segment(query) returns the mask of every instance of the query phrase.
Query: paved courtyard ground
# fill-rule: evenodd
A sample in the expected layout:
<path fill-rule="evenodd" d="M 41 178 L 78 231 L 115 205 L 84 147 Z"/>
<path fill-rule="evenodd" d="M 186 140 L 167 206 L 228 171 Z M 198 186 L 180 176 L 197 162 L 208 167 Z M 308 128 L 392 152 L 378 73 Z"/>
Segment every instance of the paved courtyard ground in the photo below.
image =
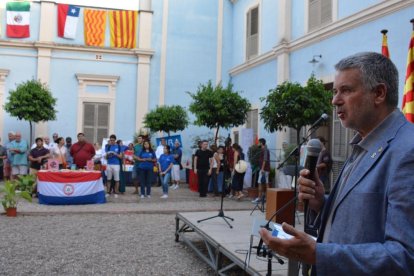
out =
<path fill-rule="evenodd" d="M 199 198 L 198 193 L 191 192 L 185 184 L 180 189 L 171 191 L 168 199 L 161 199 L 161 187 L 154 187 L 151 199 L 139 199 L 137 195 L 132 195 L 133 188 L 127 187 L 126 193 L 116 199 L 110 196 L 107 204 L 67 206 L 55 206 L 39 205 L 36 200 L 32 203 L 22 201 L 18 204 L 18 218 L 8 218 L 4 214 L 0 215 L 0 275 L 214 275 L 213 271 L 187 247 L 181 242 L 176 243 L 174 239 L 176 212 L 195 211 L 218 211 L 220 204 L 220 197 Z M 238 201 L 225 198 L 223 210 L 248 210 L 254 208 L 249 199 Z"/>

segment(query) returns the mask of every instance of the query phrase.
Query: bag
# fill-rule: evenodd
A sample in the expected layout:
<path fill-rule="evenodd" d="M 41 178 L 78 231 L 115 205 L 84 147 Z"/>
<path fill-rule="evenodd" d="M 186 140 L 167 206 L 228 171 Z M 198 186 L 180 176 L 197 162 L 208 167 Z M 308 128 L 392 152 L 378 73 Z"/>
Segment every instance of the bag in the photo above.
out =
<path fill-rule="evenodd" d="M 243 160 L 239 160 L 236 164 L 235 167 L 235 171 L 239 173 L 245 173 L 247 169 L 247 162 Z"/>
<path fill-rule="evenodd" d="M 266 184 L 266 174 L 264 173 L 262 173 L 260 181 L 261 184 Z"/>
<path fill-rule="evenodd" d="M 180 170 L 184 169 L 183 168 L 183 166 L 180 162 L 179 167 L 180 165 Z"/>

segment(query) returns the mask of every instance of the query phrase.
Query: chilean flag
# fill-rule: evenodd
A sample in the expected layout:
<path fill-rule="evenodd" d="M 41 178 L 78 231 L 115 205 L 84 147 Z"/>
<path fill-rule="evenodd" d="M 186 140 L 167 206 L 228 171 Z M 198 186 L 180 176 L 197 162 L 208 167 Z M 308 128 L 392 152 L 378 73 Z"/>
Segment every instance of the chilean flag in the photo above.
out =
<path fill-rule="evenodd" d="M 58 4 L 58 36 L 64 38 L 75 39 L 76 35 L 78 19 L 79 19 L 80 7 L 64 4 Z"/>
<path fill-rule="evenodd" d="M 39 171 L 37 175 L 39 204 L 67 205 L 65 204 L 81 204 L 104 203 L 106 202 L 105 193 L 100 171 L 82 172 L 75 171 L 65 172 L 59 172 Z"/>

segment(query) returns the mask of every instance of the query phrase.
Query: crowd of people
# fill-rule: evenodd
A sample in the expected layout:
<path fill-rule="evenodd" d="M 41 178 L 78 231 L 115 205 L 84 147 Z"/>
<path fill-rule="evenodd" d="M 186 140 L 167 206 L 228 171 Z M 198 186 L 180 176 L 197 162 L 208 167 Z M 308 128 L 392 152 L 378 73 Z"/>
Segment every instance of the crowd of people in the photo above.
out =
<path fill-rule="evenodd" d="M 166 145 L 165 139 L 161 139 L 161 143 L 154 151 L 150 142 L 139 136 L 135 145 L 131 143 L 127 146 L 123 145 L 122 140 L 117 140 L 116 135 L 112 134 L 107 144 L 102 148 L 99 143 L 92 144 L 86 141 L 84 133 L 77 133 L 77 142 L 73 144 L 71 137 L 62 138 L 55 132 L 51 143 L 48 136 L 37 137 L 34 144 L 30 147 L 26 140 L 22 139 L 21 133 L 10 131 L 8 135 L 8 140 L 4 145 L 0 145 L 0 162 L 3 179 L 12 180 L 27 174 L 36 175 L 40 169 L 48 169 L 48 160 L 53 159 L 59 165 L 59 169 L 88 169 L 88 162 L 92 162 L 94 169 L 102 170 L 102 174 L 108 197 L 111 193 L 116 198 L 125 191 L 125 187 L 119 187 L 125 165 L 131 166 L 132 170 L 131 180 L 134 184 L 135 188 L 134 194 L 140 194 L 141 198 L 151 198 L 151 185 L 158 178 L 164 190 L 162 198 L 168 198 L 168 190 L 171 178 L 173 183 L 172 189 L 179 189 L 182 152 L 180 141 L 175 141 L 173 149 Z M 34 187 L 34 196 L 36 193 L 36 187 Z M 141 186 L 140 193 L 137 190 Z"/>

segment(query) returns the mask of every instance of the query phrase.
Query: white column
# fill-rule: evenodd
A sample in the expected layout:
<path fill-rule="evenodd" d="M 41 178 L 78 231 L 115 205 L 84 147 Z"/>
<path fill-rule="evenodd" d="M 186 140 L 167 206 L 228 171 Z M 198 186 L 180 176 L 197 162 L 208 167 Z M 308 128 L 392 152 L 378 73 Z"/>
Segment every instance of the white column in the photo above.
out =
<path fill-rule="evenodd" d="M 165 104 L 165 86 L 166 72 L 167 50 L 167 38 L 168 28 L 169 0 L 164 0 L 163 2 L 162 31 L 161 45 L 160 62 L 160 83 L 159 100 L 158 104 L 161 106 Z"/>
<path fill-rule="evenodd" d="M 290 0 L 279 0 L 278 15 L 278 43 L 282 45 L 286 45 L 291 39 L 291 16 L 292 12 Z M 277 83 L 280 84 L 290 79 L 289 73 L 290 67 L 289 52 L 287 46 L 283 52 L 277 57 Z M 281 150 L 283 142 L 289 142 L 289 137 L 290 131 L 277 131 L 276 134 L 276 148 Z"/>
<path fill-rule="evenodd" d="M 2 107 L 5 103 L 4 95 L 5 93 L 5 80 L 9 73 L 9 70 L 1 69 L 0 70 L 0 104 Z M 2 138 L 2 142 L 4 143 L 6 136 L 3 132 L 4 130 L 4 118 L 5 113 L 4 109 L 1 113 L 0 111 L 0 134 Z"/>
<path fill-rule="evenodd" d="M 148 113 L 149 107 L 149 92 L 150 70 L 150 56 L 146 55 L 138 55 L 137 81 L 136 114 L 136 133 L 143 127 L 143 122 L 144 116 Z"/>
<path fill-rule="evenodd" d="M 57 23 L 56 22 L 56 17 L 57 11 L 56 4 L 52 2 L 45 2 L 43 1 L 39 3 L 41 7 L 40 14 L 39 39 L 39 41 L 44 42 L 53 42 L 55 27 Z"/>
<path fill-rule="evenodd" d="M 218 3 L 218 14 L 217 35 L 217 47 L 216 68 L 216 85 L 218 85 L 222 80 L 222 58 L 223 38 L 223 16 L 224 12 L 223 11 L 224 7 L 224 2 L 223 0 L 219 0 Z"/>
<path fill-rule="evenodd" d="M 38 52 L 37 73 L 37 79 L 44 83 L 49 84 L 50 74 L 51 52 L 51 48 L 46 48 L 38 47 Z M 35 129 L 34 133 L 35 137 L 44 136 L 44 135 L 48 135 L 48 127 L 47 122 L 40 122 L 35 125 Z"/>
<path fill-rule="evenodd" d="M 137 52 L 138 65 L 137 66 L 137 80 L 136 103 L 136 112 L 135 116 L 136 120 L 136 133 L 143 127 L 143 119 L 149 109 L 149 92 L 150 70 L 150 62 L 151 56 Z M 144 49 L 151 49 L 152 29 L 152 18 L 153 13 L 151 5 L 151 0 L 140 0 L 139 23 L 138 27 L 139 29 L 138 48 L 141 50 Z"/>
<path fill-rule="evenodd" d="M 34 43 L 38 49 L 37 76 L 37 79 L 44 83 L 48 84 L 50 79 L 51 48 L 50 47 L 53 41 L 54 33 L 53 35 L 54 27 L 56 24 L 56 7 L 55 3 L 51 2 L 40 2 L 40 14 L 39 37 L 39 43 Z M 43 135 L 48 135 L 48 127 L 47 122 L 40 122 L 35 124 L 34 133 L 35 137 Z"/>

